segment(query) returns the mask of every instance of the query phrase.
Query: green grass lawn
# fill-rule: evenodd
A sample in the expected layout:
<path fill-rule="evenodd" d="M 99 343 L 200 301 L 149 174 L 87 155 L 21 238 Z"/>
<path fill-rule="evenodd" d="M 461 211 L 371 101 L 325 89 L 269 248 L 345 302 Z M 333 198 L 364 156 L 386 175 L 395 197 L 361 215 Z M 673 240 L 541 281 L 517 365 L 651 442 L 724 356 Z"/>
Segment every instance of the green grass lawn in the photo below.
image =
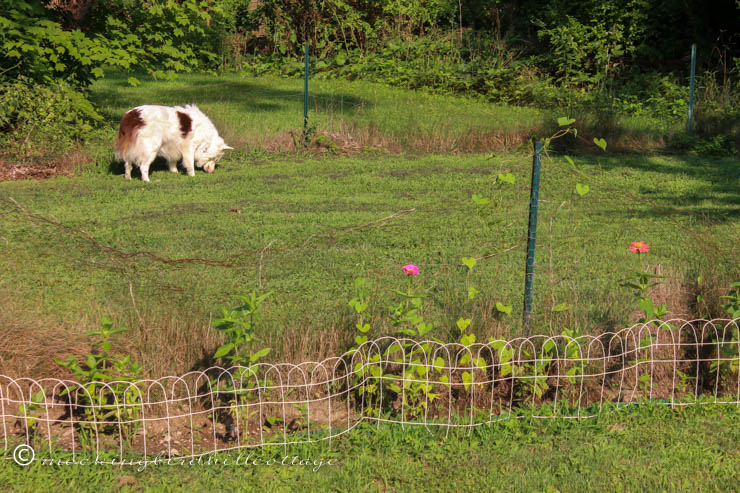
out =
<path fill-rule="evenodd" d="M 95 83 L 92 95 L 111 126 L 87 147 L 96 162 L 73 178 L 0 183 L 0 294 L 6 299 L 0 319 L 14 343 L 0 344 L 1 365 L 29 374 L 59 370 L 53 359 L 87 346 L 81 334 L 97 326 L 103 315 L 110 315 L 117 325 L 135 328 L 123 342 L 149 375 L 181 372 L 205 363 L 220 342 L 209 322 L 237 295 L 253 290 L 274 292 L 264 305 L 258 344 L 272 347 L 271 359 L 296 361 L 336 355 L 352 345 L 355 321 L 348 306 L 354 278 L 368 278 L 372 337 L 391 332 L 387 308 L 407 282 L 399 267 L 413 262 L 422 268 L 414 287 L 427 293 L 423 314 L 436 327 L 430 335 L 447 340 L 457 340 L 456 319 L 469 316 L 478 339 L 520 333 L 531 162 L 529 146 L 496 154 L 391 153 L 357 149 L 351 155 L 318 157 L 310 152 L 268 154 L 266 144 L 291 131 L 300 135 L 302 121 L 300 80 L 191 75 L 172 82 L 147 80 L 134 89 L 119 75 Z M 543 167 L 536 264 L 534 332 L 558 333 L 566 327 L 585 333 L 622 328 L 640 316 L 631 294 L 618 283 L 639 267 L 668 276 L 652 293 L 675 316 L 724 316 L 718 299 L 740 275 L 737 258 L 740 175 L 737 158 L 599 153 L 574 158 L 582 174 L 574 173 L 555 152 Z M 474 151 L 470 136 L 523 139 L 532 131 L 552 126 L 548 113 L 356 82 L 312 81 L 312 124 L 327 135 L 349 128 L 393 140 L 400 149 L 455 150 L 423 143 L 449 141 Z M 198 102 L 237 149 L 222 160 L 215 174 L 174 175 L 155 165 L 150 185 L 122 179 L 122 165 L 113 163 L 110 145 L 121 113 L 141 103 L 172 104 Z M 640 259 L 626 250 L 632 240 L 647 240 L 653 251 Z M 476 257 L 479 262 L 469 275 L 460 258 Z M 588 184 L 590 192 L 582 197 L 576 193 L 576 183 Z M 496 310 L 496 302 L 513 307 L 509 316 Z M 472 302 L 466 296 L 471 285 L 482 293 Z M 497 179 L 498 173 L 514 175 L 513 185 Z M 471 198 L 477 194 L 490 202 L 478 207 Z M 696 294 L 702 294 L 708 305 L 696 307 Z M 570 309 L 553 312 L 562 303 Z"/>
<path fill-rule="evenodd" d="M 352 279 L 365 276 L 371 293 L 372 336 L 390 331 L 385 307 L 395 300 L 391 289 L 405 289 L 406 281 L 399 267 L 407 263 L 419 264 L 422 273 L 414 279 L 415 287 L 429 292 L 425 310 L 438 338 L 456 339 L 455 319 L 473 315 L 473 329 L 481 336 L 518 334 L 521 314 L 530 163 L 528 155 L 402 157 L 321 159 L 289 158 L 257 162 L 235 152 L 211 175 L 200 172 L 193 178 L 155 170 L 150 186 L 112 174 L 88 174 L 71 179 L 2 183 L 0 289 L 10 294 L 8 306 L 28 327 L 53 326 L 77 334 L 96 326 L 101 316 L 109 313 L 117 324 L 138 329 L 131 337 L 150 372 L 183 371 L 216 346 L 207 327 L 218 306 L 232 304 L 231 296 L 255 289 L 275 292 L 265 304 L 259 336 L 276 358 L 299 359 L 341 352 L 351 344 L 353 322 L 347 302 L 353 296 Z M 630 292 L 617 286 L 641 261 L 626 249 L 632 240 L 647 240 L 653 250 L 642 258 L 645 268 L 670 276 L 656 295 L 674 314 L 691 316 L 688 286 L 701 273 L 719 297 L 739 274 L 735 253 L 738 229 L 737 160 L 644 156 L 576 158 L 588 178 L 575 176 L 557 160 L 547 161 L 543 172 L 536 262 L 535 331 L 546 333 L 568 327 L 587 332 L 626 326 L 637 308 Z M 481 259 L 469 277 L 460 259 L 465 255 Z M 494 182 L 499 172 L 511 172 L 516 180 L 513 186 Z M 576 182 L 590 183 L 591 191 L 582 198 L 575 193 Z M 510 317 L 495 312 L 496 301 L 513 306 Z M 467 300 L 467 285 L 474 285 L 482 294 L 472 302 Z M 478 192 L 491 200 L 478 208 L 470 198 Z M 573 308 L 555 314 L 550 309 L 561 302 Z"/>
<path fill-rule="evenodd" d="M 546 113 L 535 109 L 488 104 L 474 99 L 431 94 L 420 91 L 412 91 L 361 81 L 312 81 L 309 90 L 309 126 L 326 134 L 325 142 L 335 139 L 337 145 L 351 148 L 375 147 L 397 151 L 456 152 L 518 146 L 532 133 L 548 125 Z M 149 81 L 138 87 L 128 85 L 126 76 L 112 76 L 94 83 L 92 99 L 98 104 L 107 120 L 116 126 L 125 111 L 141 104 L 179 105 L 195 102 L 215 123 L 228 143 L 236 147 L 268 149 L 274 151 L 292 149 L 294 143 L 290 133 L 300 140 L 303 127 L 303 81 L 296 79 L 263 77 L 187 75 L 172 81 Z"/>
<path fill-rule="evenodd" d="M 301 81 L 273 78 L 190 76 L 171 82 L 145 80 L 138 89 L 126 85 L 125 76 L 112 76 L 93 85 L 93 95 L 109 125 L 84 150 L 95 162 L 72 178 L 0 183 L 0 373 L 28 376 L 68 376 L 53 358 L 86 353 L 90 347 L 83 335 L 108 314 L 117 325 L 134 328 L 115 344 L 144 365 L 144 375 L 158 377 L 207 366 L 221 341 L 210 323 L 235 296 L 253 290 L 273 293 L 264 303 L 255 345 L 271 347 L 270 361 L 317 360 L 342 353 L 353 344 L 355 319 L 349 305 L 356 277 L 368 279 L 370 338 L 393 332 L 388 307 L 408 285 L 400 266 L 412 262 L 421 268 L 412 288 L 427 293 L 421 313 L 435 326 L 430 336 L 450 341 L 460 339 L 455 320 L 469 317 L 478 341 L 520 334 L 531 163 L 528 136 L 554 127 L 555 114 L 355 82 L 312 81 L 311 117 L 314 145 L 307 152 L 293 146 L 302 129 Z M 17 467 L 8 460 L 0 462 L 0 485 L 4 491 L 34 491 L 59 485 L 74 490 L 200 491 L 206 489 L 292 491 L 311 485 L 316 490 L 428 490 L 559 491 L 731 490 L 739 485 L 739 413 L 734 407 L 696 407 L 677 412 L 662 407 L 644 406 L 581 422 L 518 420 L 450 435 L 390 427 L 357 430 L 329 444 L 259 452 L 264 459 L 289 454 L 340 461 L 315 473 L 301 467 L 150 467 L 143 471 L 105 467 Z M 618 284 L 638 268 L 665 276 L 650 294 L 676 317 L 725 316 L 720 298 L 740 276 L 740 160 L 731 158 L 611 152 L 573 156 L 580 173 L 573 172 L 555 151 L 544 163 L 540 196 L 533 333 L 559 333 L 566 327 L 585 334 L 622 328 L 641 316 L 632 293 Z M 197 102 L 236 149 L 220 162 L 215 174 L 172 175 L 162 166 L 153 168 L 151 184 L 124 180 L 109 148 L 122 112 L 138 104 L 182 104 Z M 668 127 L 635 120 L 623 126 L 659 137 Z M 635 239 L 649 242 L 652 252 L 639 257 L 626 250 Z M 461 257 L 476 257 L 477 263 L 470 273 Z M 509 316 L 496 309 L 496 302 L 513 307 Z M 584 197 L 575 192 L 578 183 L 590 186 Z M 496 178 L 509 172 L 514 178 L 512 185 Z M 470 286 L 481 292 L 473 301 L 467 299 Z"/>
<path fill-rule="evenodd" d="M 577 491 L 589 492 L 696 491 L 737 491 L 740 483 L 740 415 L 737 407 L 695 406 L 675 411 L 663 405 L 645 405 L 616 411 L 605 411 L 598 419 L 576 420 L 513 420 L 476 428 L 470 433 L 462 429 L 452 430 L 447 438 L 443 431 L 385 426 L 359 428 L 329 443 L 259 450 L 226 453 L 204 458 L 199 465 L 179 465 L 177 461 L 148 466 L 64 465 L 42 465 L 43 453 L 37 454 L 37 462 L 23 469 L 8 458 L 0 461 L 0 485 L 4 491 L 32 492 L 63 487 L 75 491 L 189 491 L 297 491 L 309 488 L 313 491 Z M 311 466 L 282 466 L 274 463 L 309 461 Z M 274 465 L 263 465 L 272 458 Z M 100 460 L 112 460 L 106 454 Z"/>

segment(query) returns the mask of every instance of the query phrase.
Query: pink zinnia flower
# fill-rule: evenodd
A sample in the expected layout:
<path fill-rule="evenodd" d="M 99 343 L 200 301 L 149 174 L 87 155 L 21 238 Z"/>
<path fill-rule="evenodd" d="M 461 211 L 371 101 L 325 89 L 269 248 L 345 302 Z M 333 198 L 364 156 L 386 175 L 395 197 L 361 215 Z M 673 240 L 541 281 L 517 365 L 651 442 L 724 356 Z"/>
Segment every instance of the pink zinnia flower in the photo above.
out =
<path fill-rule="evenodd" d="M 407 264 L 409 265 L 404 265 L 402 268 L 403 272 L 408 276 L 414 276 L 419 274 L 419 269 L 416 265 L 412 264 Z"/>
<path fill-rule="evenodd" d="M 644 253 L 648 253 L 650 250 L 650 246 L 646 243 L 642 241 L 635 241 L 630 243 L 629 250 L 631 252 Z"/>

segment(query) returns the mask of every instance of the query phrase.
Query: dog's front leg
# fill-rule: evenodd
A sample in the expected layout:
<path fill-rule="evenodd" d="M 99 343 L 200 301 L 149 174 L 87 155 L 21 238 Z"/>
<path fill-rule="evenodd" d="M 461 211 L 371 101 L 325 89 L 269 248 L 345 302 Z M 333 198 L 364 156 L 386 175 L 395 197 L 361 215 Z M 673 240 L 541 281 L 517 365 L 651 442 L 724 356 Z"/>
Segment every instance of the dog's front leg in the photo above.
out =
<path fill-rule="evenodd" d="M 194 153 L 192 149 L 189 149 L 183 153 L 182 162 L 187 172 L 187 176 L 195 176 L 194 165 Z"/>

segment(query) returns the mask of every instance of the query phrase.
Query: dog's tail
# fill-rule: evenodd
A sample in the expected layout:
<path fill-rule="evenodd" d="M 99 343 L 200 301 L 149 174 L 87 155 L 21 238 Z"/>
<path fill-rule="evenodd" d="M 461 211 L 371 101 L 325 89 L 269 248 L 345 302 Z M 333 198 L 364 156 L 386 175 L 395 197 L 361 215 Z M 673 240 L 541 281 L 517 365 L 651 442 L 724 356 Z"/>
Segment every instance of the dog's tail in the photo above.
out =
<path fill-rule="evenodd" d="M 117 160 L 124 160 L 130 147 L 135 143 L 140 128 L 144 126 L 144 121 L 141 116 L 141 112 L 137 107 L 125 113 L 120 124 L 115 144 L 115 156 Z"/>

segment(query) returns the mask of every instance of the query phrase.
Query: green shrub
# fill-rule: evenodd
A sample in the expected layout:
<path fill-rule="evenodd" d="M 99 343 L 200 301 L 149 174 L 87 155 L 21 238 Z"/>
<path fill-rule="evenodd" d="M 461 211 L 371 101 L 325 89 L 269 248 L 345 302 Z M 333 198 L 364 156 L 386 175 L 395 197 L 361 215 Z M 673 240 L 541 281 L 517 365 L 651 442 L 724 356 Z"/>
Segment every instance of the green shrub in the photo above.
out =
<path fill-rule="evenodd" d="M 311 71 L 314 77 L 321 79 L 364 79 L 412 89 L 423 88 L 442 93 L 482 95 L 492 102 L 537 103 L 536 98 L 543 99 L 537 91 L 549 84 L 532 75 L 536 70 L 531 59 L 520 59 L 516 51 L 508 47 L 503 41 L 498 42 L 488 33 L 465 32 L 461 46 L 455 33 L 436 32 L 422 36 L 411 37 L 403 41 L 390 39 L 376 50 L 370 52 L 359 49 L 343 50 L 331 55 L 311 57 Z M 257 75 L 269 73 L 290 77 L 302 77 L 304 68 L 302 57 L 298 58 L 280 54 L 252 56 L 243 68 Z"/>
<path fill-rule="evenodd" d="M 24 0 L 4 0 L 4 6 L 0 7 L 0 79 L 12 80 L 21 75 L 38 83 L 50 84 L 59 79 L 73 84 L 84 86 L 103 75 L 102 65 L 107 64 L 127 68 L 134 62 L 134 58 L 125 50 L 111 45 L 103 36 L 94 34 L 88 35 L 79 30 L 64 30 L 61 24 L 54 19 L 54 13 L 37 3 Z"/>
<path fill-rule="evenodd" d="M 6 0 L 0 10 L 0 79 L 12 80 L 22 75 L 36 82 L 49 84 L 60 79 L 78 86 L 85 86 L 104 75 L 103 66 L 143 69 L 156 77 L 170 77 L 176 72 L 216 66 L 219 60 L 217 53 L 221 45 L 221 37 L 228 24 L 221 4 L 198 0 L 151 0 L 144 3 L 137 0 L 109 0 L 96 3 L 94 11 L 85 18 L 71 24 L 80 28 L 70 28 L 63 12 L 44 7 L 39 3 L 22 0 Z"/>
<path fill-rule="evenodd" d="M 688 84 L 681 84 L 671 75 L 652 72 L 646 73 L 635 70 L 626 75 L 626 76 L 615 89 L 615 105 L 623 112 L 634 115 L 648 115 L 658 118 L 669 120 L 685 119 L 688 109 L 689 89 Z"/>
<path fill-rule="evenodd" d="M 84 93 L 79 92 L 65 82 L 55 82 L 48 85 L 42 85 L 21 77 L 17 81 L 0 84 L 0 146 L 1 152 L 12 158 L 32 158 L 48 154 L 63 153 L 73 146 L 75 142 L 82 140 L 102 119 Z"/>
<path fill-rule="evenodd" d="M 112 49 L 131 57 L 131 65 L 144 69 L 150 74 L 159 78 L 170 78 L 177 72 L 187 72 L 197 69 L 215 68 L 218 64 L 222 33 L 227 29 L 227 15 L 220 2 L 216 3 L 200 0 L 153 0 L 143 3 L 137 0 L 116 0 L 111 2 L 111 10 L 105 24 L 105 34 Z"/>
<path fill-rule="evenodd" d="M 672 139 L 670 147 L 674 150 L 688 153 L 692 155 L 711 156 L 732 156 L 737 154 L 737 149 L 734 143 L 730 137 L 721 135 L 709 136 L 696 135 L 678 134 Z"/>
<path fill-rule="evenodd" d="M 623 32 L 620 25 L 614 25 L 609 29 L 603 24 L 583 24 L 574 18 L 567 15 L 565 23 L 548 28 L 541 22 L 538 36 L 549 44 L 550 50 L 543 61 L 552 66 L 552 70 L 562 85 L 587 88 L 604 83 L 607 79 L 618 74 L 621 68 L 619 64 L 620 57 L 625 53 Z"/>

